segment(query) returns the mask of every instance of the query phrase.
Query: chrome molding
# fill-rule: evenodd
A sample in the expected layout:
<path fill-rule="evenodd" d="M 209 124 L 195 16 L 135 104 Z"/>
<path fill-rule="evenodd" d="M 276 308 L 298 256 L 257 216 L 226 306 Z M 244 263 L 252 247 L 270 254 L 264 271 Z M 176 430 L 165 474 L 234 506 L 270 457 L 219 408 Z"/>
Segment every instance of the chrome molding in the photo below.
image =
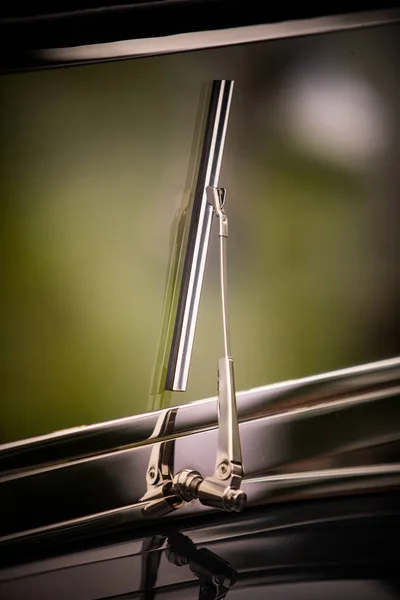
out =
<path fill-rule="evenodd" d="M 237 394 L 245 475 L 243 486 L 250 507 L 278 501 L 399 488 L 400 479 L 400 358 L 251 390 Z M 8 517 L 1 521 L 0 543 L 80 529 L 86 535 L 98 527 L 130 527 L 143 525 L 143 503 L 138 502 L 146 492 L 145 475 L 154 445 L 174 439 L 176 472 L 189 467 L 200 472 L 212 472 L 217 444 L 216 398 L 177 408 L 173 426 L 165 437 L 150 437 L 162 412 L 158 412 L 0 447 L 0 510 Z M 212 510 L 195 502 L 176 512 L 179 517 L 201 514 Z M 166 518 L 174 520 L 177 516 L 173 513 Z M 157 522 L 156 518 L 145 523 Z"/>
<path fill-rule="evenodd" d="M 72 47 L 43 49 L 38 53 L 38 57 L 50 63 L 71 63 L 97 61 L 173 53 L 243 44 L 299 36 L 382 25 L 400 20 L 400 9 L 392 9 L 317 18 L 232 28 L 209 31 L 194 32 L 167 36 L 128 40 L 99 44 Z"/>
<path fill-rule="evenodd" d="M 400 384 L 400 357 L 376 362 L 294 380 L 259 387 L 237 393 L 238 416 L 240 422 L 251 420 L 292 410 L 307 410 L 315 406 L 322 406 L 337 402 L 351 403 L 368 399 L 379 399 L 382 392 L 389 390 L 389 393 Z M 67 458 L 69 466 L 75 460 L 85 460 L 109 453 L 121 452 L 160 441 L 165 437 L 151 438 L 162 410 L 138 415 L 97 424 L 72 428 L 37 437 L 0 445 L 0 481 L 6 472 L 15 471 L 23 471 L 48 464 L 53 468 Z M 213 397 L 177 407 L 177 415 L 170 436 L 179 436 L 209 430 L 217 427 L 217 398 Z M 367 398 L 361 395 L 367 393 Z"/>

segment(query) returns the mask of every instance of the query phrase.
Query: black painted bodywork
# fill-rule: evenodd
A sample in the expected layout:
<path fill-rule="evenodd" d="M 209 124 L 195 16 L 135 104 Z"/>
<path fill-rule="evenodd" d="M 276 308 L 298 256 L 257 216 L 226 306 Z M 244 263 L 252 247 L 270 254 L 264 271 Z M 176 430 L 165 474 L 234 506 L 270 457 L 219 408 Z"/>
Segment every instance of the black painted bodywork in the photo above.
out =
<path fill-rule="evenodd" d="M 232 565 L 237 572 L 237 580 L 228 593 L 230 598 L 245 598 L 250 593 L 252 597 L 278 599 L 282 597 L 294 600 L 337 597 L 354 600 L 361 598 L 389 599 L 400 597 L 400 556 L 397 550 L 400 528 L 400 497 L 398 492 L 299 502 L 255 509 L 234 517 L 222 514 L 178 520 L 173 527 L 168 519 L 153 529 L 131 531 L 116 522 L 106 530 L 93 531 L 91 535 L 70 532 L 68 539 L 56 537 L 38 545 L 33 542 L 10 545 L 1 556 L 3 568 L 0 572 L 0 594 L 2 598 L 80 599 L 111 598 L 198 598 L 199 581 L 187 566 L 179 567 L 170 564 L 165 557 L 166 539 L 175 531 L 183 532 L 200 548 L 206 548 Z M 12 563 L 23 566 L 11 568 Z"/>

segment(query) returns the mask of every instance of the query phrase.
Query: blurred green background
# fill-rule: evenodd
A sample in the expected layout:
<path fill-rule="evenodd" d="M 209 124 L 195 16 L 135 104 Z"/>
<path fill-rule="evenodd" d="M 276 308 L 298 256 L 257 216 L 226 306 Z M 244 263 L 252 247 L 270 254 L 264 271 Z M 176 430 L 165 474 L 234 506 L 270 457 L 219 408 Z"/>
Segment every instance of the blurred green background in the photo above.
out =
<path fill-rule="evenodd" d="M 147 410 L 156 359 L 174 219 L 184 205 L 195 129 L 203 88 L 213 79 L 235 79 L 235 87 L 220 184 L 227 188 L 227 209 L 230 220 L 229 257 L 231 327 L 238 390 L 399 355 L 399 235 L 400 83 L 397 72 L 400 26 L 383 27 L 295 38 L 234 47 L 49 71 L 8 75 L 0 78 L 1 123 L 0 131 L 1 267 L 0 318 L 1 336 L 1 400 L 0 443 L 65 428 L 139 413 Z M 214 228 L 207 264 L 188 390 L 172 395 L 172 403 L 177 404 L 215 395 L 217 361 L 222 352 L 218 243 Z"/>

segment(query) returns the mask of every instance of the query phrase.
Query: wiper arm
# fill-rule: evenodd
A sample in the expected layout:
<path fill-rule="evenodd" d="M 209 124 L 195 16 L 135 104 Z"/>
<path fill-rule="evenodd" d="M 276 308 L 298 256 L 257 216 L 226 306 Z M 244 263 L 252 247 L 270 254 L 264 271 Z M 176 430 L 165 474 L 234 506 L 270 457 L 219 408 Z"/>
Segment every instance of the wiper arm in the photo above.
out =
<path fill-rule="evenodd" d="M 145 514 L 164 514 L 181 507 L 185 503 L 197 499 L 204 505 L 228 511 L 241 511 L 246 503 L 246 495 L 240 488 L 243 475 L 243 467 L 236 401 L 233 360 L 231 355 L 227 297 L 227 252 L 228 222 L 224 207 L 226 192 L 219 188 L 207 187 L 207 198 L 219 220 L 221 297 L 222 303 L 222 319 L 225 356 L 219 360 L 218 379 L 218 444 L 215 468 L 212 475 L 204 478 L 197 470 L 185 469 L 174 476 L 172 463 L 174 453 L 173 440 L 161 442 L 153 449 L 147 473 L 147 492 L 142 499 L 151 502 L 143 509 Z M 166 435 L 172 432 L 176 411 L 172 409 L 162 414 L 152 436 Z"/>

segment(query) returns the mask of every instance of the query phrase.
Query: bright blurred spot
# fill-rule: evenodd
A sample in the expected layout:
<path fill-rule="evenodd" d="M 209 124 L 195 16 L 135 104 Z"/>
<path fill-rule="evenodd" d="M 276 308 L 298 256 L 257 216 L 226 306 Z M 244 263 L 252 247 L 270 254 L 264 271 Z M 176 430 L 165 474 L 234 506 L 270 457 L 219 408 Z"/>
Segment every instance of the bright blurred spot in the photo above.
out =
<path fill-rule="evenodd" d="M 348 167 L 361 166 L 374 158 L 388 147 L 388 135 L 390 128 L 384 102 L 377 91 L 370 84 L 343 68 L 332 66 L 328 63 L 317 67 L 311 63 L 303 65 L 290 74 L 279 97 L 280 117 L 284 126 L 304 149 Z"/>

